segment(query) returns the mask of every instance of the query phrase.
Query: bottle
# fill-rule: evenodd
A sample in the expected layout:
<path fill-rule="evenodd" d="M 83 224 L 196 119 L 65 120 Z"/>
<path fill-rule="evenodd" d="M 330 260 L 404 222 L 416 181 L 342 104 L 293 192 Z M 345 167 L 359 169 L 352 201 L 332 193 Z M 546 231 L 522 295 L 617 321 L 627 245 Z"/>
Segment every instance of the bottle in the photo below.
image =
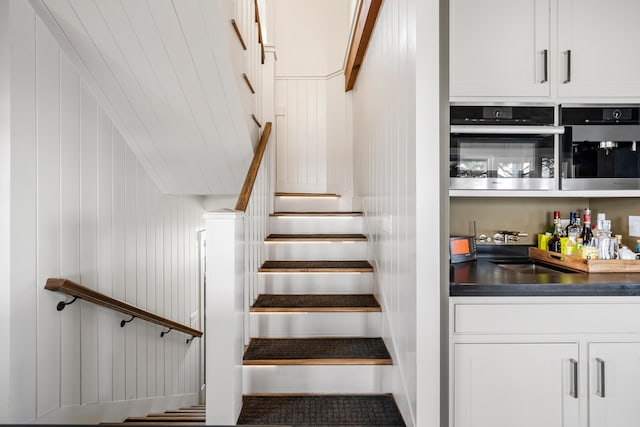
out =
<path fill-rule="evenodd" d="M 585 209 L 583 218 L 584 220 L 584 225 L 580 236 L 583 241 L 583 246 L 589 246 L 593 237 L 593 233 L 591 229 L 591 212 L 589 208 Z"/>
<path fill-rule="evenodd" d="M 569 230 L 571 226 L 575 223 L 575 220 L 577 216 L 577 213 L 575 212 L 570 212 L 570 216 L 569 223 L 565 229 L 565 236 L 569 236 Z"/>
<path fill-rule="evenodd" d="M 580 236 L 582 229 L 579 216 L 576 214 L 574 218 L 574 222 L 568 226 L 567 233 L 568 240 L 567 244 L 566 255 L 577 255 L 578 250 L 576 249 L 577 244 L 577 240 Z"/>
<path fill-rule="evenodd" d="M 582 254 L 583 241 L 581 237 L 578 237 L 576 240 L 576 244 L 574 248 L 573 249 L 573 255 L 575 256 L 579 256 L 579 258 Z"/>
<path fill-rule="evenodd" d="M 554 211 L 554 219 L 555 229 L 553 235 L 549 241 L 547 247 L 548 251 L 556 252 L 561 254 L 561 240 L 563 229 L 560 219 L 560 215 L 559 211 Z"/>
<path fill-rule="evenodd" d="M 635 252 L 638 253 L 640 253 L 640 240 L 637 240 L 635 248 Z"/>
<path fill-rule="evenodd" d="M 556 217 L 559 217 L 559 211 L 554 211 L 553 214 L 553 219 L 551 223 L 547 228 L 545 232 L 552 236 L 555 231 L 555 229 L 556 223 L 555 225 L 556 219 Z"/>

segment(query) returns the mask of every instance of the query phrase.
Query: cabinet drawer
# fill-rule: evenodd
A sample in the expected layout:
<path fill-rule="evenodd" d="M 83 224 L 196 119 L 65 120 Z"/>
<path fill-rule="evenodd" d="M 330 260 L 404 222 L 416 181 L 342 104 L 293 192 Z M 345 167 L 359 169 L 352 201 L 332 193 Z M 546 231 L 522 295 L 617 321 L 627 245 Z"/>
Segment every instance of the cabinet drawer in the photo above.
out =
<path fill-rule="evenodd" d="M 608 303 L 604 304 L 594 303 L 500 303 L 474 304 L 465 303 L 453 305 L 453 333 L 502 334 L 574 333 L 640 333 L 640 303 Z"/>

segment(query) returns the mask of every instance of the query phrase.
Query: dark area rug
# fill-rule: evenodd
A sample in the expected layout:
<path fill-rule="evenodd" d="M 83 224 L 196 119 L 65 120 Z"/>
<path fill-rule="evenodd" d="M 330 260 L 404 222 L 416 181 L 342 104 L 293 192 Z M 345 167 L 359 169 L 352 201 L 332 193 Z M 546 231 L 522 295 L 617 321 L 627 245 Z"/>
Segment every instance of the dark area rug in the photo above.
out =
<path fill-rule="evenodd" d="M 281 294 L 260 294 L 252 307 L 265 309 L 270 308 L 333 308 L 344 307 L 379 308 L 380 306 L 374 295 L 369 294 Z"/>
<path fill-rule="evenodd" d="M 252 338 L 243 358 L 245 361 L 268 360 L 319 359 L 375 359 L 390 360 L 391 358 L 382 338 Z"/>
<path fill-rule="evenodd" d="M 390 427 L 405 426 L 404 422 L 392 395 L 302 395 L 300 396 L 245 396 L 241 413 L 237 424 L 267 425 L 319 426 L 386 426 Z"/>
<path fill-rule="evenodd" d="M 373 268 L 368 261 L 354 260 L 337 261 L 325 260 L 290 261 L 289 261 L 265 261 L 260 270 L 263 271 L 281 271 L 285 270 L 298 271 L 307 271 L 316 269 L 327 270 L 333 270 L 368 271 L 373 271 Z"/>

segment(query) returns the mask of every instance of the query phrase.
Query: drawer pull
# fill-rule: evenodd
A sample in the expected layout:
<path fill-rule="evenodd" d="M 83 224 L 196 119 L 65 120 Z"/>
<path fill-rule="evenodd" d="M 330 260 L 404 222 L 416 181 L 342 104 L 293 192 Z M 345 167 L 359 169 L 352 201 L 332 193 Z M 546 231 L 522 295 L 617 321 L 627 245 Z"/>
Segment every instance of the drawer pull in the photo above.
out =
<path fill-rule="evenodd" d="M 544 49 L 543 52 L 543 70 L 544 76 L 541 82 L 540 81 L 541 84 L 549 82 L 548 81 L 548 49 Z"/>
<path fill-rule="evenodd" d="M 571 366 L 571 375 L 570 388 L 569 395 L 574 398 L 578 399 L 578 362 L 574 359 L 569 359 Z"/>
<path fill-rule="evenodd" d="M 565 53 L 566 59 L 567 60 L 566 65 L 566 78 L 563 82 L 563 84 L 566 84 L 571 82 L 571 50 L 567 50 Z"/>
<path fill-rule="evenodd" d="M 605 396 L 605 361 L 599 358 L 595 358 L 597 369 L 596 375 L 597 375 L 596 391 L 596 395 L 602 398 L 606 397 Z"/>

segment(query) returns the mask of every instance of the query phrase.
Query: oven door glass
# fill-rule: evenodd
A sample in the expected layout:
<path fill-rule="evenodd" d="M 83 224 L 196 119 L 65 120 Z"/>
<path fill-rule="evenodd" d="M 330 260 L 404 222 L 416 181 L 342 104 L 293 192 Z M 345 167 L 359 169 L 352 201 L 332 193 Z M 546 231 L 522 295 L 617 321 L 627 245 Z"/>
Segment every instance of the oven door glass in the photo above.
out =
<path fill-rule="evenodd" d="M 451 138 L 450 151 L 450 189 L 492 189 L 515 190 L 523 189 L 540 190 L 550 190 L 554 188 L 555 169 L 554 154 L 554 137 L 549 135 L 461 135 L 452 134 Z"/>

